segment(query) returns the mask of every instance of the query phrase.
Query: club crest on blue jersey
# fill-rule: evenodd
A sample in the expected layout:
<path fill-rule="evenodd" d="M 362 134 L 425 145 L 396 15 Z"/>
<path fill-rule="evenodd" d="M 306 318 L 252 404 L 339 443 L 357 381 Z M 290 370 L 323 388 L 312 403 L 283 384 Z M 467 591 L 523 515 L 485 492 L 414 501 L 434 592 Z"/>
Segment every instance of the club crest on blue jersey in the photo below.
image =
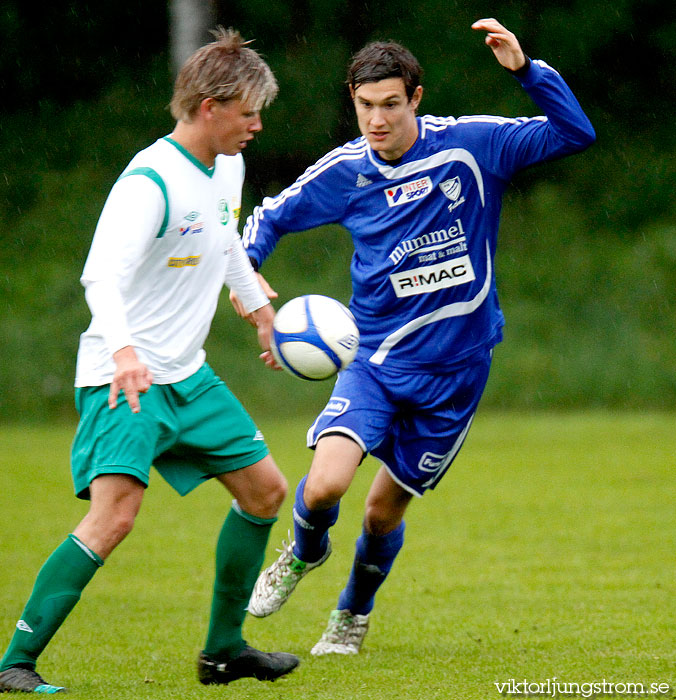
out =
<path fill-rule="evenodd" d="M 452 203 L 448 206 L 449 213 L 450 212 L 465 201 L 465 197 L 460 197 L 462 187 L 460 177 L 456 176 L 448 180 L 441 182 L 439 186 L 443 193 Z"/>
<path fill-rule="evenodd" d="M 405 183 L 384 190 L 389 208 L 409 203 L 426 197 L 432 190 L 433 185 L 430 177 L 428 176 Z"/>

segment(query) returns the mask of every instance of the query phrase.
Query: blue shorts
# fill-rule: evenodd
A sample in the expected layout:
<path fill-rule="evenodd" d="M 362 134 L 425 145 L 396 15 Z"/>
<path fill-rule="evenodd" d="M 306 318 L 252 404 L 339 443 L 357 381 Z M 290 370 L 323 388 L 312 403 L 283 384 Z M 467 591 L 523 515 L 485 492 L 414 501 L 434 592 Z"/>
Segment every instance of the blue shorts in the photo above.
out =
<path fill-rule="evenodd" d="M 395 482 L 412 494 L 421 497 L 426 490 L 435 488 L 455 458 L 466 437 L 488 378 L 492 354 L 490 347 L 459 366 L 447 371 L 418 373 L 374 365 L 358 358 L 338 376 L 331 398 L 308 432 L 308 447 L 314 448 L 319 438 L 325 433 L 342 433 L 354 439 L 364 451 L 380 459 Z"/>
<path fill-rule="evenodd" d="M 206 480 L 223 473 L 244 468 L 264 458 L 269 451 L 259 430 L 235 396 L 208 365 L 204 364 L 195 374 L 180 382 L 164 385 L 153 384 L 147 393 L 140 395 L 141 412 L 132 413 L 122 392 L 119 396 L 117 408 L 111 410 L 107 405 L 110 385 L 76 388 L 76 404 L 81 417 L 71 451 L 71 468 L 76 495 L 87 500 L 90 496 L 89 487 L 94 478 L 104 474 L 129 474 L 147 486 L 152 465 L 179 494 L 184 495 Z"/>

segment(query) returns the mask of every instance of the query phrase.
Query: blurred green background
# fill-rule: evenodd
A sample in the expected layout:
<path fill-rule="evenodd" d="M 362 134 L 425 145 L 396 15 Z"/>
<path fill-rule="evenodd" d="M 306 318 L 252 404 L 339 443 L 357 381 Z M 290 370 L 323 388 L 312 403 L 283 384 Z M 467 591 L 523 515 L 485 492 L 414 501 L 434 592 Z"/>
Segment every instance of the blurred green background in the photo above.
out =
<path fill-rule="evenodd" d="M 498 284 L 507 321 L 505 342 L 499 348 L 483 406 L 524 410 L 545 408 L 676 409 L 676 205 L 674 196 L 676 152 L 676 4 L 662 0 L 453 2 L 253 0 L 215 4 L 215 21 L 238 28 L 268 60 L 280 83 L 280 96 L 264 114 L 264 131 L 245 152 L 248 178 L 242 210 L 245 217 L 265 194 L 275 194 L 329 149 L 358 135 L 343 81 L 349 56 L 370 39 L 394 39 L 410 47 L 425 69 L 422 113 L 532 115 L 538 112 L 511 77 L 499 67 L 470 24 L 480 17 L 495 16 L 518 35 L 527 53 L 556 67 L 571 85 L 597 130 L 598 141 L 588 152 L 520 174 L 505 201 L 497 266 Z M 73 420 L 72 386 L 78 337 L 90 320 L 79 279 L 98 215 L 112 184 L 133 154 L 174 127 L 167 108 L 173 80 L 170 57 L 171 16 L 165 0 L 24 2 L 2 0 L 0 4 L 0 83 L 3 99 L 0 127 L 0 215 L 3 224 L 0 251 L 0 421 Z M 207 347 L 209 360 L 256 415 L 313 411 L 321 408 L 331 387 L 268 372 L 260 363 L 253 330 L 234 316 L 225 293 Z M 284 299 L 314 291 L 349 301 L 350 238 L 337 226 L 288 237 L 262 271 Z"/>

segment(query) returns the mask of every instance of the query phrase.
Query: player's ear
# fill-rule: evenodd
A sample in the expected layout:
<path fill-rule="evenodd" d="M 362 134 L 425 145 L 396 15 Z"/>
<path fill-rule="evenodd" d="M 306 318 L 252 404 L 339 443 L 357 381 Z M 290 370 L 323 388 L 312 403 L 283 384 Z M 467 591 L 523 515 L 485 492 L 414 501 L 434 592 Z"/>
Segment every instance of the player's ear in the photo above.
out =
<path fill-rule="evenodd" d="M 211 97 L 207 97 L 202 100 L 198 108 L 198 112 L 202 117 L 206 118 L 210 118 L 213 114 L 214 110 L 218 103 L 218 101 Z"/>
<path fill-rule="evenodd" d="M 411 97 L 410 102 L 416 112 L 421 101 L 423 93 L 423 87 L 419 84 L 415 89 Z"/>

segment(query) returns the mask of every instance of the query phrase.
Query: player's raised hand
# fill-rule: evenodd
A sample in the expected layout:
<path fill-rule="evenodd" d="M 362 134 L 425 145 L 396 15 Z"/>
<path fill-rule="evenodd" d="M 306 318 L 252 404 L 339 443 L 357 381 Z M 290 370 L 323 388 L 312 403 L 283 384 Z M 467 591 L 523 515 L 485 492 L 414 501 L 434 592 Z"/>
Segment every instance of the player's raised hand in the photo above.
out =
<path fill-rule="evenodd" d="M 482 30 L 487 32 L 485 42 L 492 50 L 496 58 L 501 65 L 506 68 L 513 71 L 520 69 L 525 65 L 526 61 L 525 55 L 515 35 L 493 18 L 485 18 L 477 21 L 472 24 L 472 29 L 480 31 Z"/>
<path fill-rule="evenodd" d="M 120 390 L 124 393 L 132 413 L 138 413 L 141 409 L 139 395 L 148 391 L 153 381 L 153 376 L 147 366 L 139 361 L 133 347 L 127 346 L 114 353 L 113 357 L 116 363 L 116 370 L 110 388 L 108 403 L 110 409 L 115 409 L 118 404 L 118 398 Z"/>

